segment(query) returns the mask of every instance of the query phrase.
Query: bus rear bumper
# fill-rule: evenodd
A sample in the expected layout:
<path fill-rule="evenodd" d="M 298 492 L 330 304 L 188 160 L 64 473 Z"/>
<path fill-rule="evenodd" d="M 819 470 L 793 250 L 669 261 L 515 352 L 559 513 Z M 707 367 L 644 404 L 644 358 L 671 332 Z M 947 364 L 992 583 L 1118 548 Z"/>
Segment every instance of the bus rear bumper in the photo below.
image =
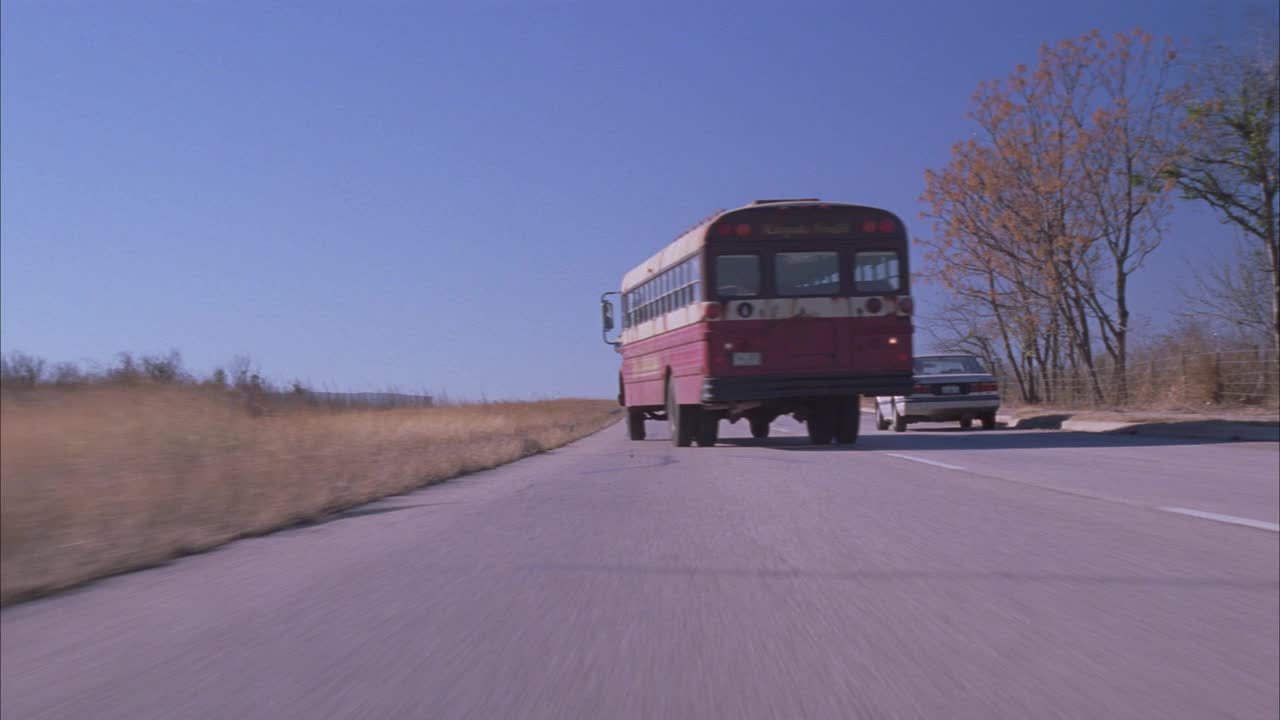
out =
<path fill-rule="evenodd" d="M 729 402 L 835 396 L 868 395 L 882 396 L 910 394 L 913 384 L 913 375 L 908 373 L 872 375 L 860 375 L 840 374 L 703 378 L 701 398 L 702 402 Z"/>

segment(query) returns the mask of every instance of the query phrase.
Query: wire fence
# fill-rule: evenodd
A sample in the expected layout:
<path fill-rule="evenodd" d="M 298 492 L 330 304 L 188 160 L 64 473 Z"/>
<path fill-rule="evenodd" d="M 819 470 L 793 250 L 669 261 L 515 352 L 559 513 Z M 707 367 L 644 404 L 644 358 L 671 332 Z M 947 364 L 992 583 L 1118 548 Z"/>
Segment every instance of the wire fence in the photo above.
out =
<path fill-rule="evenodd" d="M 1272 410 L 1280 409 L 1280 363 L 1274 350 L 1254 349 L 1138 356 L 1130 359 L 1122 374 L 1107 360 L 1099 361 L 1093 373 L 1082 367 L 1024 373 L 1022 385 L 1007 366 L 998 367 L 996 373 L 1007 393 L 1012 394 L 1019 389 L 1042 402 L 1063 405 L 1166 408 L 1251 407 Z"/>

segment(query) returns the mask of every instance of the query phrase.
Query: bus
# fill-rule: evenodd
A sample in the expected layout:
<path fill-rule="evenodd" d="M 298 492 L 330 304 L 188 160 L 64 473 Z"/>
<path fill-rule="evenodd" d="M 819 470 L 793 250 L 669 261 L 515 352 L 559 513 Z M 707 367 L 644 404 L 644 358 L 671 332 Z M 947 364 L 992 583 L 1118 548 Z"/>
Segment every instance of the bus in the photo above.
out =
<path fill-rule="evenodd" d="M 646 439 L 646 421 L 668 422 L 674 446 L 715 446 L 721 422 L 747 420 L 752 438 L 768 438 L 773 421 L 786 414 L 805 424 L 810 441 L 818 445 L 855 443 L 859 434 L 860 396 L 908 395 L 912 387 L 912 317 L 906 228 L 898 216 L 881 208 L 808 199 L 758 200 L 746 206 L 712 214 L 623 276 L 620 290 L 601 295 L 604 340 L 621 354 L 617 401 L 626 409 L 627 432 L 632 440 Z M 619 312 L 615 314 L 612 296 L 618 296 Z"/>

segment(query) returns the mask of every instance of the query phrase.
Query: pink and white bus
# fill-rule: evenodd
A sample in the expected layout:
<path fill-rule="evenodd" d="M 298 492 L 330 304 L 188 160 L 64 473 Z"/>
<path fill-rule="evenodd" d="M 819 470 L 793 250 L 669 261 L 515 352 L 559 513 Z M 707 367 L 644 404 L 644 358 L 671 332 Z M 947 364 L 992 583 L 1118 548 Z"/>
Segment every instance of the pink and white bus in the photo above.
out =
<path fill-rule="evenodd" d="M 717 442 L 720 422 L 747 419 L 754 438 L 766 438 L 775 419 L 788 413 L 807 425 L 809 438 L 817 444 L 857 442 L 860 395 L 907 395 L 912 387 L 912 300 L 909 294 L 907 235 L 902 221 L 892 213 L 873 207 L 801 199 L 757 201 L 739 209 L 716 212 L 623 276 L 620 292 L 607 292 L 601 297 L 605 336 L 617 326 L 611 295 L 620 295 L 620 336 L 612 343 L 622 356 L 618 400 L 626 409 L 630 439 L 644 440 L 646 420 L 669 422 L 674 446 L 711 446 Z"/>

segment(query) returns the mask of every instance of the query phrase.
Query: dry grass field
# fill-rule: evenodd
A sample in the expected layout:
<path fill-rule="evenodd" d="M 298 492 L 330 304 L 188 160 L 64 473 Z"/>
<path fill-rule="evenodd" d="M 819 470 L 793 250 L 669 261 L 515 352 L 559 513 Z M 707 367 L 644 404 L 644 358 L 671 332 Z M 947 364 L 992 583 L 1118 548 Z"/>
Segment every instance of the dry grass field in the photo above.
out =
<path fill-rule="evenodd" d="M 264 410 L 224 390 L 188 385 L 105 385 L 72 388 L 36 387 L 0 392 L 0 603 L 7 603 L 252 535 L 558 447 L 600 429 L 620 417 L 616 403 L 600 400 L 561 400 L 392 409 L 331 409 L 284 402 Z"/>

